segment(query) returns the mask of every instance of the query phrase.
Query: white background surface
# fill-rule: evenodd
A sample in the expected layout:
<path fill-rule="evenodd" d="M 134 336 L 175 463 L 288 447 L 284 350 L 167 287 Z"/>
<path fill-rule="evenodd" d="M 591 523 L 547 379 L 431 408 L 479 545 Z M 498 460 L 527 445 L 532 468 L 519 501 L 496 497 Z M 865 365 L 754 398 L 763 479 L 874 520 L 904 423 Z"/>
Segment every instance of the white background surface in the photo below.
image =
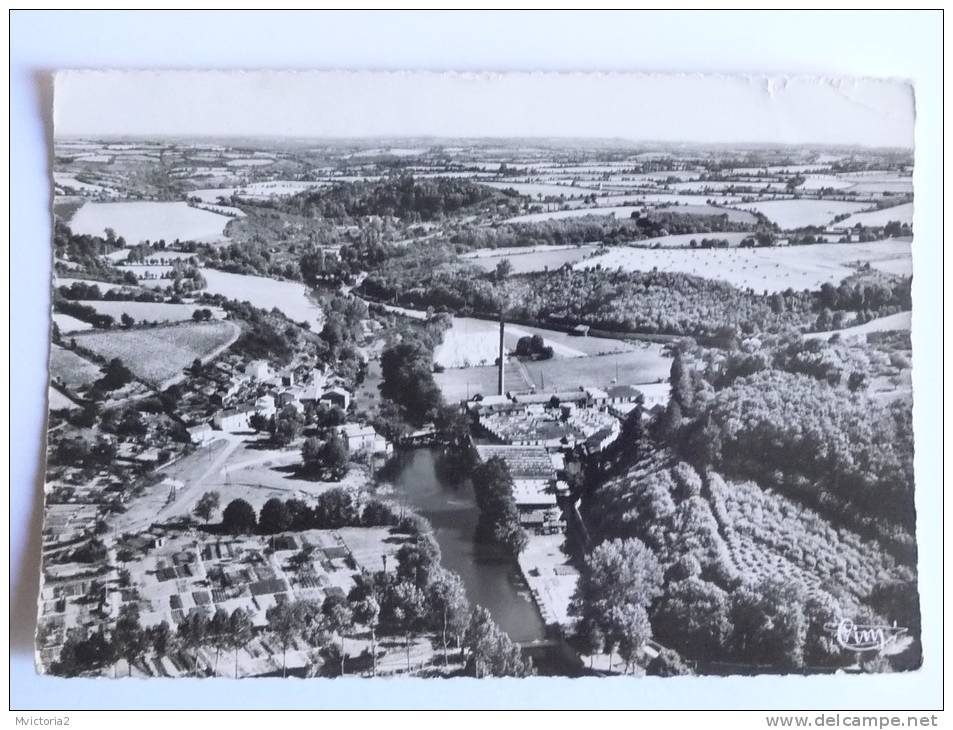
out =
<path fill-rule="evenodd" d="M 13 708 L 58 708 L 563 707 L 850 709 L 911 709 L 940 705 L 941 589 L 941 331 L 941 14 L 934 12 L 498 12 L 232 13 L 210 12 L 13 12 L 11 19 L 11 363 L 10 579 L 11 583 L 11 703 Z M 334 681 L 226 680 L 65 680 L 36 676 L 32 664 L 32 638 L 37 578 L 42 485 L 41 464 L 48 340 L 50 250 L 48 144 L 51 95 L 48 73 L 57 68 L 255 68 L 744 72 L 899 77 L 914 80 L 917 98 L 913 323 L 918 534 L 925 665 L 914 674 L 840 677 L 775 677 L 677 680 L 633 679 L 432 681 L 339 679 Z"/>

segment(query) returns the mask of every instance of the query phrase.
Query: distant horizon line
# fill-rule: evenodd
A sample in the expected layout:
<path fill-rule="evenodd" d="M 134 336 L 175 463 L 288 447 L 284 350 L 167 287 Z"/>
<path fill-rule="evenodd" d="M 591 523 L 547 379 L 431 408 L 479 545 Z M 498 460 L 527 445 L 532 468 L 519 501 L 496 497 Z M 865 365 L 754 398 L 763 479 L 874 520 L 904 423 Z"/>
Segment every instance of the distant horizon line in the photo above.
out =
<path fill-rule="evenodd" d="M 731 141 L 711 142 L 684 140 L 659 140 L 596 136 L 592 137 L 573 135 L 552 135 L 530 136 L 525 135 L 451 136 L 432 134 L 410 135 L 321 136 L 291 135 L 272 133 L 237 134 L 223 133 L 133 133 L 129 134 L 112 132 L 98 133 L 67 133 L 57 134 L 54 130 L 53 141 L 80 140 L 100 141 L 123 140 L 216 140 L 227 141 L 280 140 L 310 142 L 358 143 L 405 141 L 431 142 L 468 141 L 489 142 L 512 141 L 549 141 L 563 143 L 575 142 L 656 147 L 684 147 L 715 148 L 722 147 L 850 150 L 914 152 L 915 146 L 879 145 L 868 145 L 860 143 L 805 142 L 801 143 L 754 141 Z"/>

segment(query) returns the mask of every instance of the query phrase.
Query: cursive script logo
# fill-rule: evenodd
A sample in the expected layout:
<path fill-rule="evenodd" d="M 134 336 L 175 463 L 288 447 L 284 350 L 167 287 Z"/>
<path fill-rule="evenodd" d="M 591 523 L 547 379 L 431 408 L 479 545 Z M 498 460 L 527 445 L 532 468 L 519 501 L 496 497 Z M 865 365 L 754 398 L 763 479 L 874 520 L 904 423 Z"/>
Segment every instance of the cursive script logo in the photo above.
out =
<path fill-rule="evenodd" d="M 826 624 L 825 628 L 833 634 L 837 642 L 842 648 L 855 651 L 878 651 L 883 653 L 886 648 L 896 642 L 907 633 L 908 629 L 904 627 L 898 627 L 895 621 L 892 626 L 886 625 L 858 624 L 848 618 L 843 618 L 836 622 Z"/>

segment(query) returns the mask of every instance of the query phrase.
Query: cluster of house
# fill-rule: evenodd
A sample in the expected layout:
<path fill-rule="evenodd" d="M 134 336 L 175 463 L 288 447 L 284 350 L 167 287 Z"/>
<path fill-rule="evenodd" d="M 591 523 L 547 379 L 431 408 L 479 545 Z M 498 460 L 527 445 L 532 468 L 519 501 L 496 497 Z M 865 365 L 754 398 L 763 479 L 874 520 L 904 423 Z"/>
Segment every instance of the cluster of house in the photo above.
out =
<path fill-rule="evenodd" d="M 322 367 L 312 367 L 302 364 L 277 371 L 265 360 L 257 360 L 247 364 L 242 373 L 235 372 L 234 366 L 226 362 L 217 363 L 214 367 L 230 374 L 227 384 L 209 385 L 207 394 L 213 407 L 218 408 L 210 418 L 203 417 L 187 429 L 193 442 L 201 445 L 215 438 L 215 432 L 242 433 L 254 430 L 252 420 L 255 415 L 271 418 L 289 406 L 303 415 L 308 407 L 323 404 L 347 412 L 351 404 L 352 394 Z M 347 423 L 337 429 L 351 452 L 388 453 L 392 450 L 391 444 L 370 425 Z"/>

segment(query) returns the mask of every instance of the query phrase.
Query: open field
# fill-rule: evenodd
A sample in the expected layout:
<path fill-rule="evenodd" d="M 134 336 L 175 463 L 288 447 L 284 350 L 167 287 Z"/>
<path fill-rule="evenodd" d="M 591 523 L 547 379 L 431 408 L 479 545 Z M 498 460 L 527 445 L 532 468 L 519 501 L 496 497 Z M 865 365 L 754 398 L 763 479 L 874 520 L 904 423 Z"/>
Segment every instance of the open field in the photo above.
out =
<path fill-rule="evenodd" d="M 804 246 L 694 250 L 688 249 L 662 249 L 616 248 L 601 255 L 576 264 L 575 269 L 594 268 L 597 264 L 607 269 L 621 268 L 627 271 L 651 271 L 655 269 L 723 280 L 741 288 L 751 288 L 758 292 L 810 289 L 817 289 L 824 282 L 838 283 L 852 272 L 854 262 L 869 262 L 875 267 L 888 266 L 894 268 L 912 260 L 909 240 L 892 239 L 886 241 L 852 244 L 819 244 Z"/>
<path fill-rule="evenodd" d="M 727 240 L 731 247 L 737 246 L 743 239 L 752 235 L 748 232 L 713 232 L 706 233 L 679 234 L 633 241 L 627 244 L 633 247 L 658 248 L 690 248 L 693 240 L 700 244 L 703 239 L 710 239 Z"/>
<path fill-rule="evenodd" d="M 70 410 L 80 408 L 77 404 L 51 386 L 48 390 L 48 409 L 52 412 L 64 410 Z"/>
<path fill-rule="evenodd" d="M 725 216 L 728 221 L 735 223 L 755 223 L 756 219 L 754 215 L 749 212 L 733 208 L 727 208 L 704 204 L 688 204 L 684 205 L 670 206 L 658 209 L 661 212 L 672 213 L 682 215 L 711 216 Z"/>
<path fill-rule="evenodd" d="M 827 226 L 838 215 L 854 213 L 868 207 L 867 203 L 823 200 L 776 200 L 751 203 L 739 203 L 735 207 L 745 210 L 753 210 L 761 213 L 784 230 L 810 226 Z"/>
<path fill-rule="evenodd" d="M 540 246 L 524 249 L 497 249 L 495 254 L 487 255 L 488 249 L 481 249 L 479 256 L 463 256 L 471 263 L 486 271 L 492 271 L 502 259 L 507 259 L 512 267 L 512 272 L 518 274 L 557 269 L 568 263 L 574 263 L 583 259 L 598 248 L 593 245 L 584 245 L 580 246 Z"/>
<path fill-rule="evenodd" d="M 901 312 L 896 314 L 874 319 L 863 324 L 832 331 L 812 333 L 804 335 L 804 339 L 827 339 L 835 333 L 842 337 L 865 336 L 869 333 L 874 332 L 911 329 L 911 312 Z"/>
<path fill-rule="evenodd" d="M 146 240 L 154 241 L 163 240 L 171 242 L 176 239 L 212 242 L 224 239 L 224 228 L 231 218 L 189 206 L 186 202 L 117 202 L 113 203 L 87 203 L 75 213 L 70 222 L 71 230 L 77 234 L 103 236 L 106 228 L 111 228 L 131 246 Z"/>
<path fill-rule="evenodd" d="M 858 223 L 865 226 L 883 226 L 892 221 L 913 225 L 913 203 L 907 203 L 874 211 L 856 213 L 838 224 L 839 226 L 851 227 Z"/>
<path fill-rule="evenodd" d="M 276 307 L 291 319 L 297 322 L 306 321 L 310 323 L 312 331 L 319 332 L 323 326 L 324 318 L 322 310 L 308 296 L 308 288 L 299 282 L 278 280 L 262 277 L 230 273 L 214 269 L 203 269 L 202 274 L 206 281 L 206 291 L 240 301 L 249 301 L 253 306 L 270 311 Z"/>
<path fill-rule="evenodd" d="M 490 395 L 497 393 L 497 370 L 493 365 L 473 367 L 448 369 L 444 372 L 435 374 L 434 378 L 442 393 L 445 400 L 449 403 L 454 403 L 471 398 L 477 394 Z M 515 364 L 512 360 L 507 363 L 507 371 L 505 380 L 506 388 L 521 390 L 525 388 L 525 384 L 518 374 L 512 370 Z"/>
<path fill-rule="evenodd" d="M 124 301 L 91 300 L 79 302 L 93 308 L 100 313 L 112 316 L 118 324 L 123 313 L 126 313 L 138 322 L 172 322 L 192 320 L 194 311 L 205 308 L 197 305 Z M 224 319 L 225 315 L 224 311 L 218 308 L 212 308 L 213 316 L 218 319 Z"/>
<path fill-rule="evenodd" d="M 76 353 L 68 349 L 55 345 L 51 345 L 50 358 L 50 373 L 51 379 L 62 383 L 71 389 L 86 387 L 101 377 L 101 370 L 99 366 Z"/>
<path fill-rule="evenodd" d="M 217 204 L 220 197 L 228 199 L 235 193 L 241 198 L 256 199 L 266 199 L 272 197 L 287 197 L 314 188 L 331 185 L 326 181 L 308 181 L 277 180 L 251 183 L 241 186 L 226 188 L 210 188 L 188 191 L 188 197 L 197 197 L 205 203 Z"/>
<path fill-rule="evenodd" d="M 499 324 L 491 321 L 464 317 L 455 317 L 451 328 L 444 333 L 443 341 L 434 354 L 434 361 L 448 368 L 466 367 L 489 364 L 493 365 L 498 355 L 499 343 Z M 632 349 L 632 345 L 620 340 L 597 338 L 577 338 L 561 332 L 507 323 L 504 332 L 504 344 L 508 351 L 515 350 L 519 337 L 542 334 L 546 345 L 553 347 L 555 358 L 578 358 L 597 353 L 619 352 Z"/>
<path fill-rule="evenodd" d="M 523 364 L 537 390 L 571 390 L 583 385 L 602 387 L 614 384 L 626 384 L 635 385 L 657 382 L 660 378 L 667 379 L 670 373 L 671 359 L 665 355 L 663 345 L 652 343 L 640 343 L 637 348 L 625 352 L 571 359 L 539 361 L 528 361 Z"/>
<path fill-rule="evenodd" d="M 134 329 L 76 334 L 77 344 L 105 359 L 120 358 L 136 377 L 148 383 L 158 386 L 174 379 L 198 357 L 206 361 L 234 342 L 239 333 L 239 327 L 230 321 L 212 321 L 200 323 L 193 323 Z"/>
<path fill-rule="evenodd" d="M 94 325 L 66 314 L 53 312 L 52 318 L 59 328 L 62 334 L 66 334 L 72 332 L 78 332 L 92 329 Z"/>

